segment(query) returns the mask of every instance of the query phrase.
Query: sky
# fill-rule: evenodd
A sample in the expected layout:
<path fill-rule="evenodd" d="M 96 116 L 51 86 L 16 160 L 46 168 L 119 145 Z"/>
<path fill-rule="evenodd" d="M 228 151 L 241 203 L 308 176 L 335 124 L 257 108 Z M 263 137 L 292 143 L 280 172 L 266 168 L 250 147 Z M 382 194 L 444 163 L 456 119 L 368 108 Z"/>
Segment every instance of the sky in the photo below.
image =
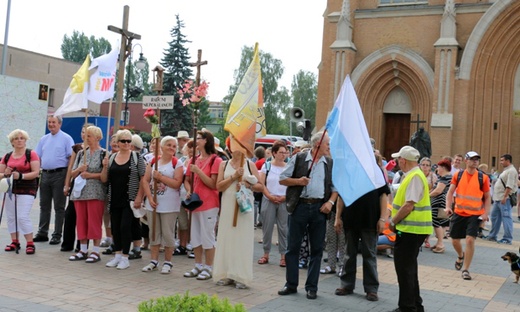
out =
<path fill-rule="evenodd" d="M 158 65 L 168 44 L 172 39 L 170 31 L 176 24 L 177 13 L 185 26 L 183 33 L 190 42 L 186 44 L 192 61 L 196 61 L 198 49 L 202 49 L 202 60 L 206 60 L 209 64 L 201 67 L 201 78 L 209 82 L 208 99 L 214 101 L 220 101 L 227 93 L 230 85 L 234 84 L 234 71 L 239 68 L 242 46 L 252 47 L 257 41 L 261 51 L 269 53 L 275 58 L 281 60 L 285 69 L 280 84 L 290 89 L 293 76 L 301 69 L 317 74 L 320 61 L 323 29 L 323 16 L 326 6 L 326 0 L 264 0 L 260 1 L 242 0 L 125 0 L 91 0 L 87 2 L 64 0 L 11 0 L 10 18 L 7 45 L 14 47 L 61 58 L 60 46 L 64 35 L 71 36 L 74 30 L 81 32 L 88 36 L 102 37 L 108 40 L 112 46 L 120 47 L 121 35 L 106 29 L 110 24 L 122 29 L 124 6 L 129 5 L 129 31 L 141 35 L 141 40 L 133 40 L 134 44 L 139 43 L 151 69 Z M 0 6 L 0 41 L 5 44 L 5 35 L 8 0 L 2 0 Z M 138 59 L 141 48 L 137 45 L 134 49 L 133 60 Z"/>

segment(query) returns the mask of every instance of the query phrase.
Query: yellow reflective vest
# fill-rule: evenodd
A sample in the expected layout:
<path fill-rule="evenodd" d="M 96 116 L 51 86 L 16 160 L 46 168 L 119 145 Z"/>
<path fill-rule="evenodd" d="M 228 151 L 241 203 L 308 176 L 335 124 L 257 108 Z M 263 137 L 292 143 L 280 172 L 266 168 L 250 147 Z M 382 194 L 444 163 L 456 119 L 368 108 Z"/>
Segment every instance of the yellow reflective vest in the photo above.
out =
<path fill-rule="evenodd" d="M 417 234 L 432 234 L 433 230 L 432 223 L 432 214 L 431 210 L 428 183 L 422 171 L 418 169 L 414 170 L 411 170 L 401 183 L 394 198 L 392 209 L 392 217 L 396 215 L 398 211 L 406 202 L 406 191 L 412 179 L 417 176 L 421 179 L 424 187 L 423 196 L 419 202 L 415 203 L 414 208 L 408 216 L 407 216 L 396 225 L 396 229 L 401 232 Z"/>

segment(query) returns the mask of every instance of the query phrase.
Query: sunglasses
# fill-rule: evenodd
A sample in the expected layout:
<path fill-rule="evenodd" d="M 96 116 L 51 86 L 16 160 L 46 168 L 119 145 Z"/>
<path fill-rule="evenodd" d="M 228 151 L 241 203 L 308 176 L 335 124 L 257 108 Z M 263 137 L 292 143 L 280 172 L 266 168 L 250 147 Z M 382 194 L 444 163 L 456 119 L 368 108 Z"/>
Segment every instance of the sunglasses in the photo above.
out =
<path fill-rule="evenodd" d="M 118 141 L 121 143 L 130 143 L 133 141 L 131 140 L 125 140 L 123 139 Z"/>

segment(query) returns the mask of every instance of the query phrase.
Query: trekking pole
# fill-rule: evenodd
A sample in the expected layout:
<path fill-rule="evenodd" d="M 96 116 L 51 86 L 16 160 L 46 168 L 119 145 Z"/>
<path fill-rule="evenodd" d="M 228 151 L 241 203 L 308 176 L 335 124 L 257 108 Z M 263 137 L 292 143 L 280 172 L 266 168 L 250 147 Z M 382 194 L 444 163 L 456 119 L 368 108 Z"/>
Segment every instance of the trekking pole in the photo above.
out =
<path fill-rule="evenodd" d="M 5 204 L 6 194 L 7 194 L 5 191 L 3 198 L 2 205 L 0 213 L 0 225 L 1 223 L 1 222 L 3 214 Z"/>
<path fill-rule="evenodd" d="M 19 240 L 18 226 L 17 213 L 17 196 L 18 195 L 14 194 L 15 200 L 14 199 L 15 217 L 15 228 L 16 242 L 17 240 L 18 244 L 16 244 L 15 250 L 16 254 L 19 254 L 20 245 Z"/>

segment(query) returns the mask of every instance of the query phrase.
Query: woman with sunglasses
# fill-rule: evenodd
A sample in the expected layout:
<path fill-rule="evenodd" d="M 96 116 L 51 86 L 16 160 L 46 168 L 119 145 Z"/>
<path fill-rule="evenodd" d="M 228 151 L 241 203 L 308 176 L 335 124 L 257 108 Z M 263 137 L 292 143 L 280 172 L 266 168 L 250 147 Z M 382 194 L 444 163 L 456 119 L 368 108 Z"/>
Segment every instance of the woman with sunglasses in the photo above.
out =
<path fill-rule="evenodd" d="M 130 206 L 133 202 L 134 208 L 140 208 L 142 203 L 143 193 L 139 186 L 144 175 L 146 167 L 142 157 L 137 153 L 131 150 L 132 136 L 131 132 L 126 130 L 121 130 L 116 133 L 119 149 L 117 153 L 111 154 L 109 159 L 105 158 L 103 162 L 102 181 L 108 183 L 108 202 L 111 219 L 111 223 L 114 245 L 115 257 L 106 264 L 107 267 L 116 267 L 121 270 L 129 267 L 129 260 L 128 258 L 132 241 L 132 231 L 131 229 L 134 218 L 133 212 Z"/>

